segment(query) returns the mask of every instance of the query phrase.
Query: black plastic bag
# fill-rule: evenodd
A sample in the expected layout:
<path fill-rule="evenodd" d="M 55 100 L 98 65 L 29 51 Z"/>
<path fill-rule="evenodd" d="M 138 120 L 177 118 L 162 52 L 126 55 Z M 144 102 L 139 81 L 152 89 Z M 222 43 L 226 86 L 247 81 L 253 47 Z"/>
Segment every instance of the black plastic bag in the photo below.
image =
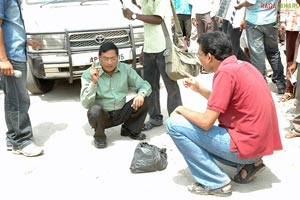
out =
<path fill-rule="evenodd" d="M 166 148 L 160 148 L 154 145 L 148 144 L 147 142 L 143 142 L 138 144 L 135 150 L 133 159 L 131 163 L 130 169 L 132 173 L 141 173 L 159 171 L 164 170 L 167 166 L 168 162 L 167 161 L 167 157 Z"/>

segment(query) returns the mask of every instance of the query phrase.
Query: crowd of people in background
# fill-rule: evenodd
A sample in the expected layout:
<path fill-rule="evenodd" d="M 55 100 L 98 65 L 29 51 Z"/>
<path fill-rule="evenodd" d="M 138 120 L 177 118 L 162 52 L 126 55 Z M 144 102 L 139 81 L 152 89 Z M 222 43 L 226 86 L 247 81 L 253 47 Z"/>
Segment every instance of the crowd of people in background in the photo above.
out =
<path fill-rule="evenodd" d="M 214 73 L 212 92 L 205 88 L 193 77 L 186 73 L 185 86 L 200 94 L 208 100 L 206 111 L 202 113 L 188 108 L 182 105 L 177 106 L 173 111 L 168 110 L 170 115 L 167 121 L 167 129 L 171 137 L 186 161 L 196 182 L 187 188 L 192 192 L 203 195 L 228 196 L 232 195 L 231 181 L 239 183 L 248 183 L 254 180 L 266 167 L 263 162 L 262 157 L 273 153 L 274 151 L 282 149 L 275 106 L 266 80 L 267 76 L 266 60 L 272 69 L 271 81 L 276 85 L 278 94 L 282 96 L 281 101 L 288 100 L 294 96 L 290 94 L 291 86 L 291 78 L 297 65 L 290 66 L 292 62 L 287 62 L 287 79 L 286 79 L 278 45 L 280 35 L 286 34 L 286 30 L 295 30 L 288 27 L 288 13 L 284 18 L 284 13 L 291 8 L 297 10 L 297 7 L 283 7 L 288 9 L 277 10 L 284 5 L 276 0 L 271 0 L 266 3 L 259 0 L 250 0 L 240 1 L 222 0 L 218 1 L 214 0 L 203 1 L 191 0 L 172 0 L 171 4 L 175 7 L 186 42 L 186 51 L 196 52 L 201 63 L 205 70 Z M 166 14 L 161 13 L 159 9 L 167 7 L 168 1 L 153 1 L 141 0 L 142 14 L 135 14 L 126 9 L 123 13 L 127 19 L 143 21 L 146 27 L 150 23 L 155 25 L 161 31 L 160 19 L 153 23 L 147 20 L 152 17 L 167 18 Z M 237 173 L 233 178 L 228 176 L 216 161 L 237 168 Z M 298 137 L 297 131 L 286 134 L 286 138 Z M 243 40 L 247 45 L 241 46 L 241 36 L 244 31 Z M 156 67 L 152 64 L 146 67 L 154 71 Z M 294 51 L 293 47 L 287 47 L 291 55 Z M 190 47 L 197 40 L 196 50 Z M 163 37 L 162 31 L 154 33 Z M 295 39 L 288 44 L 293 43 L 295 48 Z M 281 21 L 280 28 L 276 25 Z M 291 2 L 283 2 L 287 5 Z M 145 40 L 145 46 L 149 41 Z"/>
<path fill-rule="evenodd" d="M 189 191 L 203 195 L 228 196 L 232 195 L 231 181 L 243 184 L 253 181 L 266 167 L 262 158 L 282 148 L 275 105 L 266 80 L 267 76 L 266 61 L 270 64 L 272 71 L 271 81 L 277 86 L 277 93 L 281 96 L 279 101 L 284 102 L 296 97 L 300 106 L 300 73 L 297 69 L 300 59 L 299 47 L 300 13 L 300 6 L 286 6 L 291 4 L 300 3 L 300 0 L 268 0 L 268 6 L 261 0 L 234 1 L 230 0 L 131 0 L 141 9 L 141 13 L 135 13 L 128 8 L 121 8 L 125 19 L 132 20 L 141 20 L 144 24 L 143 69 L 143 77 L 128 65 L 118 60 L 118 47 L 111 43 L 103 43 L 99 49 L 99 63 L 93 63 L 91 67 L 84 72 L 81 78 L 82 86 L 80 96 L 81 104 L 88 109 L 87 114 L 88 122 L 94 130 L 94 147 L 99 148 L 107 148 L 107 138 L 105 129 L 122 124 L 120 134 L 135 140 L 143 140 L 147 138 L 143 132 L 163 125 L 165 117 L 167 131 L 185 160 L 196 182 L 188 187 Z M 7 127 L 7 149 L 25 156 L 35 156 L 43 154 L 43 149 L 34 144 L 32 129 L 28 112 L 30 101 L 26 86 L 26 45 L 43 45 L 32 41 L 27 41 L 19 0 L 5 0 L 0 2 L 0 60 L 1 84 L 5 97 L 5 116 Z M 206 73 L 214 73 L 212 90 L 203 87 L 195 77 L 183 72 L 186 77 L 183 82 L 185 87 L 193 90 L 207 99 L 207 109 L 203 112 L 187 108 L 183 105 L 178 82 L 170 79 L 166 73 L 164 52 L 166 48 L 166 44 L 161 24 L 169 21 L 170 16 L 167 11 L 174 5 L 186 42 L 186 51 L 195 52 Z M 160 82 L 161 78 L 167 90 L 167 106 L 168 116 L 163 116 L 160 101 Z M 293 130 L 285 135 L 286 138 L 300 137 L 300 114 L 292 121 Z M 279 37 L 284 37 L 286 46 L 285 52 L 287 66 L 283 66 L 278 45 Z M 230 178 L 218 162 L 236 168 L 237 174 Z M 21 78 L 14 78 L 14 70 L 20 70 L 23 74 Z M 126 101 L 130 89 L 137 94 L 130 100 Z M 11 37 L 11 32 L 15 32 L 17 37 Z M 149 120 L 145 121 L 148 113 Z"/>

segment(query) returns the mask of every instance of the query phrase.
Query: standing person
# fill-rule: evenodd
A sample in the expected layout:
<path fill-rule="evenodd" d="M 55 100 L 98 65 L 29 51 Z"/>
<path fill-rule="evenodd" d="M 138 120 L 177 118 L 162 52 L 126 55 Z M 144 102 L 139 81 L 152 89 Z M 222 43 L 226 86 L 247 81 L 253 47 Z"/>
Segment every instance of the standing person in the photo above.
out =
<path fill-rule="evenodd" d="M 188 47 L 190 43 L 191 32 L 192 22 L 191 20 L 192 6 L 189 2 L 189 0 L 173 0 L 175 9 L 177 14 L 178 18 L 183 34 L 185 37 L 187 44 Z"/>
<path fill-rule="evenodd" d="M 296 0 L 281 0 L 281 2 L 279 5 L 280 21 L 279 32 L 280 30 L 280 35 L 284 37 L 285 34 L 285 44 L 286 48 L 285 50 L 287 67 L 286 68 L 286 72 L 288 73 L 289 68 L 292 64 L 294 59 L 294 52 L 296 40 L 300 29 L 299 18 L 300 20 L 300 11 L 299 7 L 295 1 Z M 293 84 L 291 83 L 289 79 L 286 79 L 286 87 L 284 95 L 280 98 L 280 101 L 283 102 L 287 101 L 293 98 L 294 98 L 294 93 L 295 89 Z"/>
<path fill-rule="evenodd" d="M 81 79 L 82 85 L 80 99 L 83 106 L 88 109 L 88 119 L 91 126 L 95 129 L 94 140 L 94 144 L 96 148 L 103 148 L 107 147 L 105 129 L 122 124 L 121 132 L 121 136 L 128 136 L 133 139 L 138 140 L 143 140 L 147 137 L 141 131 L 147 114 L 148 108 L 147 96 L 151 93 L 151 87 L 149 83 L 141 78 L 133 68 L 127 64 L 119 62 L 118 58 L 119 54 L 117 46 L 110 42 L 102 44 L 99 49 L 99 53 L 100 67 L 95 68 L 94 66 L 84 71 Z M 129 91 L 133 91 L 137 94 L 134 98 L 127 102 L 126 101 L 126 97 L 129 93 Z"/>
<path fill-rule="evenodd" d="M 297 76 L 296 80 L 297 80 L 296 84 L 295 99 L 297 100 L 296 109 L 296 116 L 292 119 L 291 123 L 292 127 L 292 130 L 285 135 L 285 138 L 289 139 L 291 138 L 300 137 L 300 112 L 299 114 L 300 108 L 300 72 L 299 68 L 300 58 L 300 53 L 299 49 L 300 41 L 300 32 L 298 32 L 298 35 L 296 39 L 294 53 L 294 58 L 292 63 L 289 67 L 287 73 L 287 78 L 290 79 L 291 79 L 297 68 L 298 68 L 297 72 Z M 300 0 L 297 0 L 297 3 L 300 4 Z M 300 18 L 298 18 L 298 22 L 300 22 Z"/>
<path fill-rule="evenodd" d="M 192 53 L 197 53 L 198 49 L 197 39 L 204 33 L 209 32 L 211 32 L 219 29 L 218 24 L 216 20 L 216 13 L 218 8 L 219 0 L 209 0 L 205 1 L 197 0 L 189 0 L 189 1 L 192 6 L 192 26 L 190 44 L 188 51 Z"/>
<path fill-rule="evenodd" d="M 123 13 L 124 17 L 130 20 L 139 20 L 144 22 L 144 54 L 143 63 L 144 77 L 150 84 L 152 88 L 152 92 L 149 98 L 149 121 L 144 124 L 143 130 L 149 130 L 156 126 L 161 126 L 163 123 L 163 116 L 161 112 L 160 99 L 160 76 L 161 76 L 166 88 L 168 94 L 167 97 L 167 108 L 169 116 L 177 106 L 182 105 L 180 90 L 176 80 L 175 82 L 169 78 L 165 71 L 165 59 L 163 54 L 166 48 L 166 43 L 164 35 L 161 24 L 164 20 L 168 26 L 166 12 L 171 9 L 170 1 L 166 0 L 141 0 L 140 2 L 141 4 L 142 14 L 133 13 L 130 9 L 127 8 L 123 9 Z"/>
<path fill-rule="evenodd" d="M 215 31 L 216 29 L 216 22 L 214 19 L 215 14 L 214 9 L 214 4 L 213 0 L 199 1 L 201 0 L 189 0 L 189 1 L 192 6 L 192 23 L 197 29 L 197 38 L 201 36 L 203 33 Z"/>
<path fill-rule="evenodd" d="M 0 71 L 2 74 L 0 78 L 5 97 L 4 103 L 5 117 L 7 128 L 6 136 L 7 144 L 7 150 L 11 150 L 15 153 L 30 157 L 39 155 L 43 153 L 43 149 L 35 145 L 33 141 L 33 133 L 30 118 L 28 112 L 30 105 L 30 98 L 26 87 L 27 83 L 26 74 L 27 74 L 26 55 L 26 34 L 24 24 L 21 13 L 19 0 L 2 0 L 0 3 Z M 14 77 L 14 70 L 18 70 L 22 72 L 22 76 L 19 78 Z M 32 41 L 28 41 L 29 45 L 34 43 Z"/>
<path fill-rule="evenodd" d="M 223 18 L 222 21 L 222 31 L 228 34 L 230 38 L 232 45 L 234 55 L 240 60 L 250 62 L 249 58 L 246 54 L 242 49 L 241 47 L 240 40 L 242 33 L 244 27 L 241 27 L 241 24 L 243 24 L 245 9 L 235 10 L 233 6 L 235 5 L 227 3 L 231 1 L 232 0 L 221 0 L 221 4 L 226 3 L 233 7 L 232 8 L 228 8 L 228 10 L 235 14 L 231 14 L 230 19 L 227 19 Z M 222 8 L 220 6 L 219 12 L 222 12 Z M 219 13 L 220 15 L 223 13 Z M 231 11 L 234 10 L 234 12 Z"/>
<path fill-rule="evenodd" d="M 177 107 L 168 120 L 167 118 L 167 129 L 174 142 L 186 161 L 192 174 L 196 181 L 196 183 L 188 187 L 191 192 L 204 195 L 229 196 L 232 194 L 231 185 L 231 179 L 225 172 L 217 163 L 216 160 L 228 166 L 237 167 L 237 173 L 232 180 L 238 183 L 249 183 L 260 173 L 266 168 L 262 160 L 263 156 L 272 154 L 274 150 L 281 150 L 282 148 L 275 105 L 267 83 L 256 68 L 248 62 L 240 61 L 233 55 L 231 43 L 224 32 L 215 32 L 203 34 L 198 40 L 199 46 L 198 55 L 201 62 L 206 71 L 215 73 L 213 79 L 212 92 L 198 83 L 195 78 L 188 74 L 184 82 L 185 87 L 189 88 L 200 94 L 208 100 L 206 111 L 202 113 L 183 106 Z M 219 125 L 214 125 L 218 119 Z"/>
<path fill-rule="evenodd" d="M 240 3 L 235 6 L 236 9 L 240 9 L 246 6 L 246 14 L 245 18 L 246 24 L 246 34 L 248 41 L 249 48 L 251 57 L 250 58 L 251 63 L 259 70 L 264 77 L 266 76 L 266 68 L 265 57 L 267 57 L 273 71 L 272 81 L 277 85 L 277 94 L 284 94 L 286 86 L 282 62 L 281 61 L 280 52 L 278 46 L 278 39 L 277 16 L 278 9 L 277 11 L 278 0 L 247 0 Z"/>

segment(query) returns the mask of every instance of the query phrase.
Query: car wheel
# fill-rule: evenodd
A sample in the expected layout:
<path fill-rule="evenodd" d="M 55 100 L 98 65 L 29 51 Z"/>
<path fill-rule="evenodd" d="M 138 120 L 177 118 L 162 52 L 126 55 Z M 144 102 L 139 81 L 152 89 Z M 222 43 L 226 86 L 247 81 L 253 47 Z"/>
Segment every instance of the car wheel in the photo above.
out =
<path fill-rule="evenodd" d="M 33 94 L 41 94 L 46 93 L 52 89 L 54 85 L 55 81 L 53 80 L 40 79 L 35 77 L 31 71 L 31 69 L 29 65 L 27 63 L 27 89 Z"/>

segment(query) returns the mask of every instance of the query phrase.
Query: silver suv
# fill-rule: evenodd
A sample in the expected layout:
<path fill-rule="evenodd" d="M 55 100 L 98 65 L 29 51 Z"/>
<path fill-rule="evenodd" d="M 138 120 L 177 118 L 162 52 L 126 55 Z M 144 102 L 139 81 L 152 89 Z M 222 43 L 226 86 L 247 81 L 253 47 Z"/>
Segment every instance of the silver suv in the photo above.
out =
<path fill-rule="evenodd" d="M 55 80 L 60 79 L 68 79 L 69 84 L 80 77 L 84 70 L 90 67 L 92 61 L 98 60 L 98 51 L 99 47 L 103 42 L 108 41 L 115 43 L 119 48 L 119 57 L 120 61 L 128 63 L 139 72 L 142 68 L 138 63 L 138 58 L 141 52 L 144 40 L 143 29 L 143 25 L 139 20 L 133 21 L 125 19 L 122 14 L 122 6 L 119 0 L 23 0 L 22 7 L 22 11 L 28 38 L 39 41 L 44 45 L 38 49 L 28 48 L 28 88 L 31 93 L 36 94 L 46 93 L 53 88 Z M 140 10 L 128 0 L 123 0 L 125 5 L 139 14 Z"/>

